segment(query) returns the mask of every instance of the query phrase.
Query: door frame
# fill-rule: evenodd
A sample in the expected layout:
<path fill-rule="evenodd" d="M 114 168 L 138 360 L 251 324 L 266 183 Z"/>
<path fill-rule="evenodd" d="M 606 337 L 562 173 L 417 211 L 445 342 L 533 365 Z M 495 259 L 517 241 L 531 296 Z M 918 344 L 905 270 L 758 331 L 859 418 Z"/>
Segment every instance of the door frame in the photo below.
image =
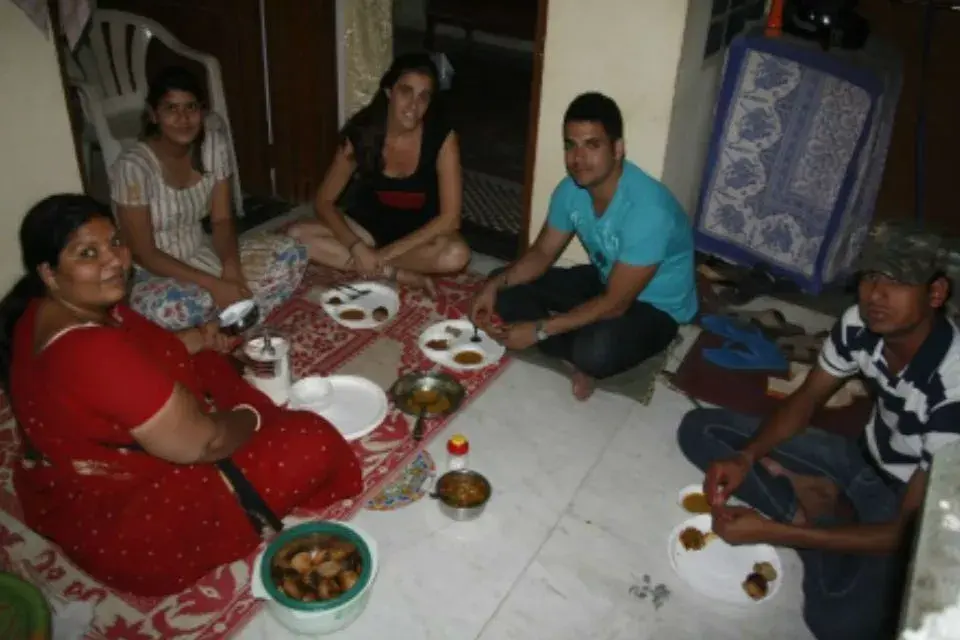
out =
<path fill-rule="evenodd" d="M 521 225 L 518 237 L 518 248 L 517 255 L 521 256 L 531 244 L 531 226 L 535 168 L 537 159 L 542 82 L 545 44 L 549 12 L 549 0 L 538 0 L 537 19 L 534 43 L 530 106 L 528 120 L 528 128 L 522 202 Z"/>

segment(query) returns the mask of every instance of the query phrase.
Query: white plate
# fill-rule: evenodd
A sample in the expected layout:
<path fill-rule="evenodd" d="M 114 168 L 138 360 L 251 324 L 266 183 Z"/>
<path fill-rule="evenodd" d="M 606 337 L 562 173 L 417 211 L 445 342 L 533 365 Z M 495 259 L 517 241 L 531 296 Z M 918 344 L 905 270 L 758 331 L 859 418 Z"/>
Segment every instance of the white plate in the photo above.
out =
<path fill-rule="evenodd" d="M 419 347 L 428 358 L 434 362 L 448 368 L 463 371 L 469 371 L 478 370 L 498 363 L 505 353 L 505 348 L 494 340 L 481 330 L 478 335 L 482 340 L 478 343 L 471 342 L 474 332 L 473 324 L 467 320 L 446 320 L 431 326 L 424 330 L 418 341 Z M 474 365 L 462 365 L 453 360 L 454 354 L 463 349 L 473 349 L 479 351 L 484 357 L 483 361 Z M 427 341 L 445 339 L 448 343 L 448 349 L 440 351 L 431 349 L 426 346 Z M 460 332 L 460 336 L 454 336 L 447 332 L 448 327 Z"/>
<path fill-rule="evenodd" d="M 774 548 L 766 544 L 732 546 L 718 538 L 712 538 L 702 550 L 688 552 L 679 541 L 679 534 L 688 527 L 695 527 L 706 534 L 712 530 L 712 517 L 706 513 L 688 519 L 673 530 L 668 541 L 668 552 L 671 564 L 681 579 L 699 593 L 711 599 L 742 606 L 766 604 L 775 597 L 783 580 L 783 569 L 779 556 Z M 754 563 L 767 562 L 773 565 L 778 575 L 777 579 L 770 583 L 767 597 L 758 601 L 751 599 L 742 588 L 742 583 L 753 570 Z"/>
<path fill-rule="evenodd" d="M 343 436 L 348 442 L 362 438 L 376 429 L 384 420 L 388 411 L 388 401 L 385 391 L 370 380 L 358 376 L 336 375 L 327 378 L 331 386 L 329 404 L 321 408 L 308 406 L 300 406 L 293 403 L 287 406 L 291 409 L 298 409 L 314 413 L 328 420 Z"/>
<path fill-rule="evenodd" d="M 354 290 L 371 292 L 354 300 L 348 300 L 356 292 L 346 288 L 332 288 L 322 294 L 321 299 L 321 305 L 325 312 L 337 323 L 350 329 L 375 329 L 391 321 L 397 315 L 400 305 L 400 301 L 396 290 L 384 284 L 376 282 L 359 282 L 348 285 Z M 364 319 L 355 321 L 341 319 L 339 314 L 348 308 L 355 308 L 362 309 L 365 313 Z M 373 310 L 381 306 L 386 308 L 389 313 L 388 317 L 382 321 L 373 320 L 372 314 Z M 340 298 L 343 302 L 339 305 L 331 305 L 328 301 L 334 298 Z"/>

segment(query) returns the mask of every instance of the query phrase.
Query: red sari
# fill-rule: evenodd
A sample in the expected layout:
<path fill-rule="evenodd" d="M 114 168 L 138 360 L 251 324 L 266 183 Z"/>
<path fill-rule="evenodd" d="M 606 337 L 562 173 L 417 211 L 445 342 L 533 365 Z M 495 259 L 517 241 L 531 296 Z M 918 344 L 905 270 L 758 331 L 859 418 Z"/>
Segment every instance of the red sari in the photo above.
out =
<path fill-rule="evenodd" d="M 38 303 L 33 303 L 16 327 L 11 374 L 11 403 L 30 448 L 42 458 L 26 457 L 15 470 L 14 483 L 28 526 L 62 546 L 64 552 L 93 577 L 114 588 L 141 595 L 160 596 L 182 591 L 217 566 L 243 558 L 261 542 L 246 513 L 213 464 L 178 465 L 126 447 L 135 444 L 129 432 L 163 407 L 177 382 L 193 393 L 199 402 L 211 401 L 219 411 L 243 404 L 253 405 L 261 414 L 263 427 L 230 457 L 274 513 L 281 517 L 298 506 L 316 510 L 361 492 L 361 467 L 348 444 L 330 424 L 313 414 L 277 408 L 269 399 L 244 381 L 224 357 L 209 351 L 190 356 L 180 339 L 121 305 L 115 311 L 120 327 L 90 326 L 71 329 L 35 354 L 33 337 Z"/>

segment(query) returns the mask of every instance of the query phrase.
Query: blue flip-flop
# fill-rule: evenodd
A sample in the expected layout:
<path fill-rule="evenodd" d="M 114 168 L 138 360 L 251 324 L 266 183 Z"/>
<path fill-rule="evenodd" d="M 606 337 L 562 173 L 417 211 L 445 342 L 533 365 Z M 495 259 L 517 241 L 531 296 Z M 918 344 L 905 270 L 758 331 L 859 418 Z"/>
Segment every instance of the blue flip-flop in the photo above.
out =
<path fill-rule="evenodd" d="M 721 348 L 703 349 L 703 357 L 708 361 L 723 368 L 735 370 L 772 371 L 789 371 L 789 363 L 775 343 L 768 340 L 760 330 L 739 324 L 726 316 L 708 315 L 700 319 L 704 329 L 727 339 Z"/>

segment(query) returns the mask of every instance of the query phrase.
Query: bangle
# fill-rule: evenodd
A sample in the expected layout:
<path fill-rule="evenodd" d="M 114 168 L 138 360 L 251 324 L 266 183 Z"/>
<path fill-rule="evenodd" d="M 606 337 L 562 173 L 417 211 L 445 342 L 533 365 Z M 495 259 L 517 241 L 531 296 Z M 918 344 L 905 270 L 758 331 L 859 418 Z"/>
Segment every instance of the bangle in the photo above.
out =
<path fill-rule="evenodd" d="M 260 412 L 256 408 L 249 404 L 245 403 L 241 403 L 233 407 L 233 411 L 245 409 L 253 413 L 255 417 L 256 421 L 254 432 L 258 432 L 261 428 L 262 424 L 262 420 Z"/>

